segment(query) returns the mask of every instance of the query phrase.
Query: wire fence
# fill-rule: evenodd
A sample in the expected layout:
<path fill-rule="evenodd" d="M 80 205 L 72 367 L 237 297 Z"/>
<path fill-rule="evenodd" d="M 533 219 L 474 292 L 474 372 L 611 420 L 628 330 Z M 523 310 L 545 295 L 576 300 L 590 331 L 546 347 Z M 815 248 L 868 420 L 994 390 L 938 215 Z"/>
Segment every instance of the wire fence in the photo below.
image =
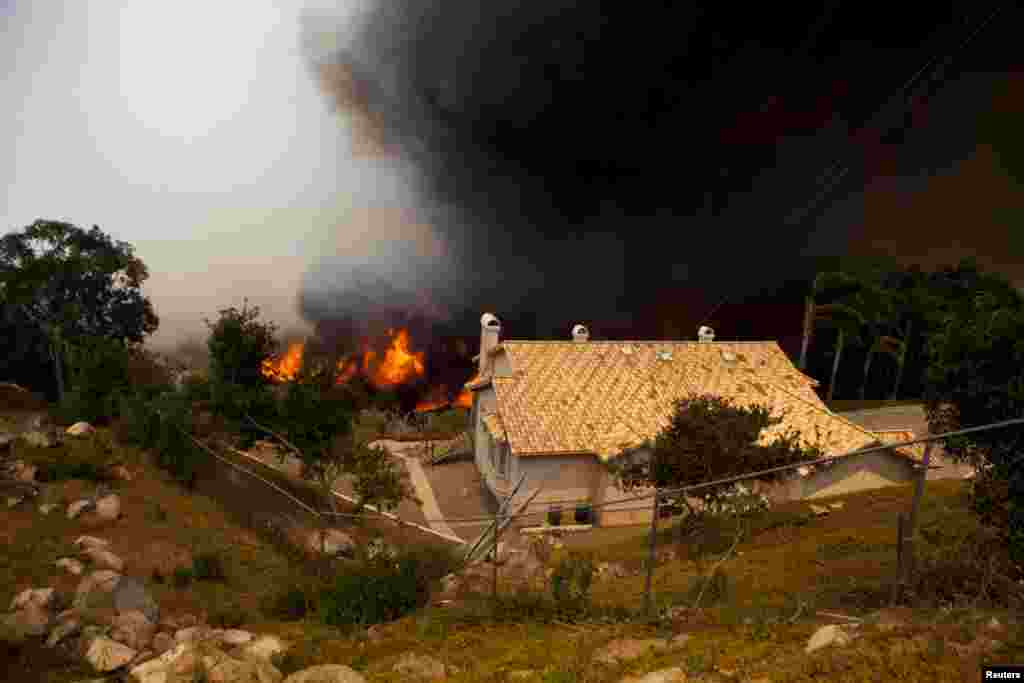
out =
<path fill-rule="evenodd" d="M 641 501 L 650 501 L 651 517 L 643 604 L 645 613 L 650 614 L 653 608 L 653 574 L 656 563 L 658 531 L 662 501 L 675 499 L 679 496 L 764 478 L 805 467 L 836 462 L 861 455 L 892 450 L 923 443 L 925 450 L 914 481 L 915 488 L 910 511 L 897 517 L 897 574 L 893 583 L 893 601 L 901 588 L 911 577 L 914 566 L 914 545 L 916 528 L 933 446 L 937 441 L 1024 423 L 1024 417 L 909 440 L 864 448 L 840 454 L 680 487 L 661 488 L 642 494 L 589 505 L 592 510 Z M 472 543 L 409 520 L 404 520 L 397 515 L 367 505 L 364 511 L 352 513 L 317 510 L 297 498 L 282 487 L 214 452 L 211 447 L 185 431 L 186 436 L 200 448 L 219 461 L 260 481 L 319 519 L 332 517 L 363 518 L 375 516 L 469 547 L 464 559 L 464 566 L 490 552 L 495 574 L 493 593 L 497 595 L 498 544 L 501 536 L 515 520 L 543 517 L 549 513 L 543 510 L 523 511 L 541 489 L 535 489 L 518 511 L 510 514 L 512 495 L 505 499 L 494 514 L 486 516 L 433 518 L 424 520 L 428 523 L 488 522 L 488 526 Z M 274 467 L 242 451 L 228 447 L 232 451 L 268 467 Z M 292 445 L 269 429 L 261 428 L 292 449 Z M 719 561 L 716 567 L 728 559 L 736 543 Z M 358 502 L 335 491 L 334 495 L 354 503 Z M 580 502 L 576 499 L 566 502 Z"/>

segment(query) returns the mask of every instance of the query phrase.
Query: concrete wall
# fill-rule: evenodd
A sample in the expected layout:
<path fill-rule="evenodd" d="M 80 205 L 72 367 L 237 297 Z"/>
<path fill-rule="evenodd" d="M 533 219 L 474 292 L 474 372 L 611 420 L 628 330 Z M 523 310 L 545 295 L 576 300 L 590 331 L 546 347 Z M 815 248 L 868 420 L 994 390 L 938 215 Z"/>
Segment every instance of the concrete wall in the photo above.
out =
<path fill-rule="evenodd" d="M 843 459 L 825 470 L 819 470 L 803 480 L 803 497 L 811 499 L 852 493 L 858 491 L 910 483 L 915 478 L 915 468 L 904 459 L 884 452 L 878 452 Z"/>

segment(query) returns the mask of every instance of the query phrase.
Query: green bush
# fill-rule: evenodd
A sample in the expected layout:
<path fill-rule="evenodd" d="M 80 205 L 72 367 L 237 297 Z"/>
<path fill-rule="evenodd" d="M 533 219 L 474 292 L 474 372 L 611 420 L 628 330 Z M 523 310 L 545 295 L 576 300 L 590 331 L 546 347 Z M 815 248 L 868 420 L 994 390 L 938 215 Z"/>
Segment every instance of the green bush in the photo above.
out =
<path fill-rule="evenodd" d="M 376 624 L 397 619 L 424 605 L 429 597 L 428 583 L 420 576 L 420 568 L 415 558 L 405 557 L 394 563 L 384 560 L 370 562 L 355 570 L 338 576 L 333 585 L 322 591 L 319 597 L 319 617 L 325 624 L 338 627 Z"/>
<path fill-rule="evenodd" d="M 305 591 L 298 587 L 291 587 L 279 593 L 274 594 L 265 599 L 261 609 L 267 616 L 284 621 L 295 621 L 303 619 L 307 614 L 309 607 L 308 601 Z"/>
<path fill-rule="evenodd" d="M 559 526 L 561 523 L 562 515 L 562 511 L 560 507 L 553 507 L 548 510 L 547 515 L 547 521 L 549 525 L 554 526 Z"/>
<path fill-rule="evenodd" d="M 216 608 L 209 614 L 209 622 L 212 627 L 228 629 L 238 628 L 244 624 L 249 620 L 249 615 L 247 611 L 238 604 L 233 603 Z"/>
<path fill-rule="evenodd" d="M 561 560 L 550 578 L 550 583 L 552 596 L 558 606 L 572 610 L 586 606 L 589 602 L 595 567 L 592 556 L 572 553 L 567 557 Z"/>
<path fill-rule="evenodd" d="M 574 518 L 577 524 L 590 524 L 592 520 L 592 514 L 593 510 L 591 505 L 586 504 L 576 506 Z"/>
<path fill-rule="evenodd" d="M 227 578 L 225 569 L 221 558 L 218 554 L 211 552 L 206 552 L 196 555 L 193 559 L 193 572 L 195 580 L 218 581 L 225 582 Z"/>
<path fill-rule="evenodd" d="M 44 483 L 79 479 L 97 482 L 109 481 L 109 476 L 105 468 L 90 461 L 78 460 L 61 460 L 51 462 L 39 463 L 36 475 L 37 480 Z"/>

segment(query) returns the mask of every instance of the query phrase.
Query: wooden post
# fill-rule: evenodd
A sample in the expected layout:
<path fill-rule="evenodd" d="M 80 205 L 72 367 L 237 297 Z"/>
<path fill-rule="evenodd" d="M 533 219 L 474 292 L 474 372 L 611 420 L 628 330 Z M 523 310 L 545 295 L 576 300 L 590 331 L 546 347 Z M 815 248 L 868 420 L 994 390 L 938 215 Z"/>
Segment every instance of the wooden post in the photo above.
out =
<path fill-rule="evenodd" d="M 492 560 L 493 564 L 492 569 L 492 600 L 497 604 L 498 586 L 498 554 L 499 522 L 499 514 L 501 510 L 495 512 L 494 527 L 494 545 L 492 553 Z"/>
<path fill-rule="evenodd" d="M 906 536 L 908 546 L 907 549 L 904 568 L 909 578 L 914 571 L 915 557 L 915 540 L 920 508 L 925 486 L 926 479 L 930 464 L 930 456 L 932 448 L 934 442 L 929 441 L 926 445 L 922 461 L 921 471 L 916 483 Z"/>
<path fill-rule="evenodd" d="M 897 519 L 897 570 L 894 579 L 890 598 L 890 602 L 895 605 L 904 575 L 904 548 L 905 538 L 904 517 L 903 513 L 899 513 Z"/>
<path fill-rule="evenodd" d="M 652 610 L 652 582 L 656 551 L 656 539 L 657 525 L 659 510 L 659 496 L 656 488 L 653 501 L 652 510 L 652 518 L 649 541 L 649 550 L 647 568 L 647 573 L 645 581 L 644 609 L 646 616 L 651 616 Z"/>

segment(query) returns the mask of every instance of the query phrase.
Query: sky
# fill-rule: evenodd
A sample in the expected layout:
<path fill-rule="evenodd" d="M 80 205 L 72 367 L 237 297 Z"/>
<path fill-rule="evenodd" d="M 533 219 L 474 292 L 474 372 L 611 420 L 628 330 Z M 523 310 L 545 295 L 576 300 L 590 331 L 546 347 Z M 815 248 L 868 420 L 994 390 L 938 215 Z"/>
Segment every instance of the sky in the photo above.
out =
<path fill-rule="evenodd" d="M 151 272 L 145 287 L 162 321 L 154 342 L 165 345 L 193 335 L 205 335 L 204 319 L 247 298 L 282 328 L 309 328 L 297 311 L 297 297 L 305 274 L 323 259 L 372 263 L 376 271 L 396 270 L 398 256 L 378 254 L 367 232 L 372 222 L 378 237 L 383 223 L 392 243 L 430 241 L 401 216 L 408 191 L 397 160 L 368 158 L 352 151 L 349 124 L 322 92 L 304 51 L 296 5 L 262 0 L 159 3 L 34 0 L 0 4 L 0 69 L 7 76 L 0 84 L 0 220 L 5 230 L 19 230 L 38 218 L 65 220 L 87 228 L 95 224 L 116 239 L 130 242 Z M 344 16 L 347 9 L 341 5 L 332 15 Z"/>
<path fill-rule="evenodd" d="M 496 312 L 514 337 L 567 335 L 572 323 L 588 323 L 595 337 L 691 337 L 715 306 L 813 275 L 818 255 L 882 255 L 933 268 L 969 255 L 1024 286 L 1024 172 L 1018 123 L 1024 111 L 1024 79 L 1013 32 L 1022 15 L 1013 3 L 964 45 L 995 3 L 951 2 L 917 15 L 879 20 L 873 8 L 847 0 L 734 11 L 711 3 L 673 3 L 654 9 L 601 0 L 473 3 L 444 0 L 170 3 L 9 0 L 0 4 L 0 66 L 8 76 L 1 86 L 0 133 L 0 218 L 8 231 L 45 217 L 100 228 L 134 246 L 151 271 L 145 288 L 162 320 L 158 345 L 205 333 L 202 319 L 247 297 L 284 329 L 309 330 L 338 319 L 393 319 L 416 312 L 471 337 L 483 310 Z M 845 169 L 832 187 L 828 168 Z"/>

